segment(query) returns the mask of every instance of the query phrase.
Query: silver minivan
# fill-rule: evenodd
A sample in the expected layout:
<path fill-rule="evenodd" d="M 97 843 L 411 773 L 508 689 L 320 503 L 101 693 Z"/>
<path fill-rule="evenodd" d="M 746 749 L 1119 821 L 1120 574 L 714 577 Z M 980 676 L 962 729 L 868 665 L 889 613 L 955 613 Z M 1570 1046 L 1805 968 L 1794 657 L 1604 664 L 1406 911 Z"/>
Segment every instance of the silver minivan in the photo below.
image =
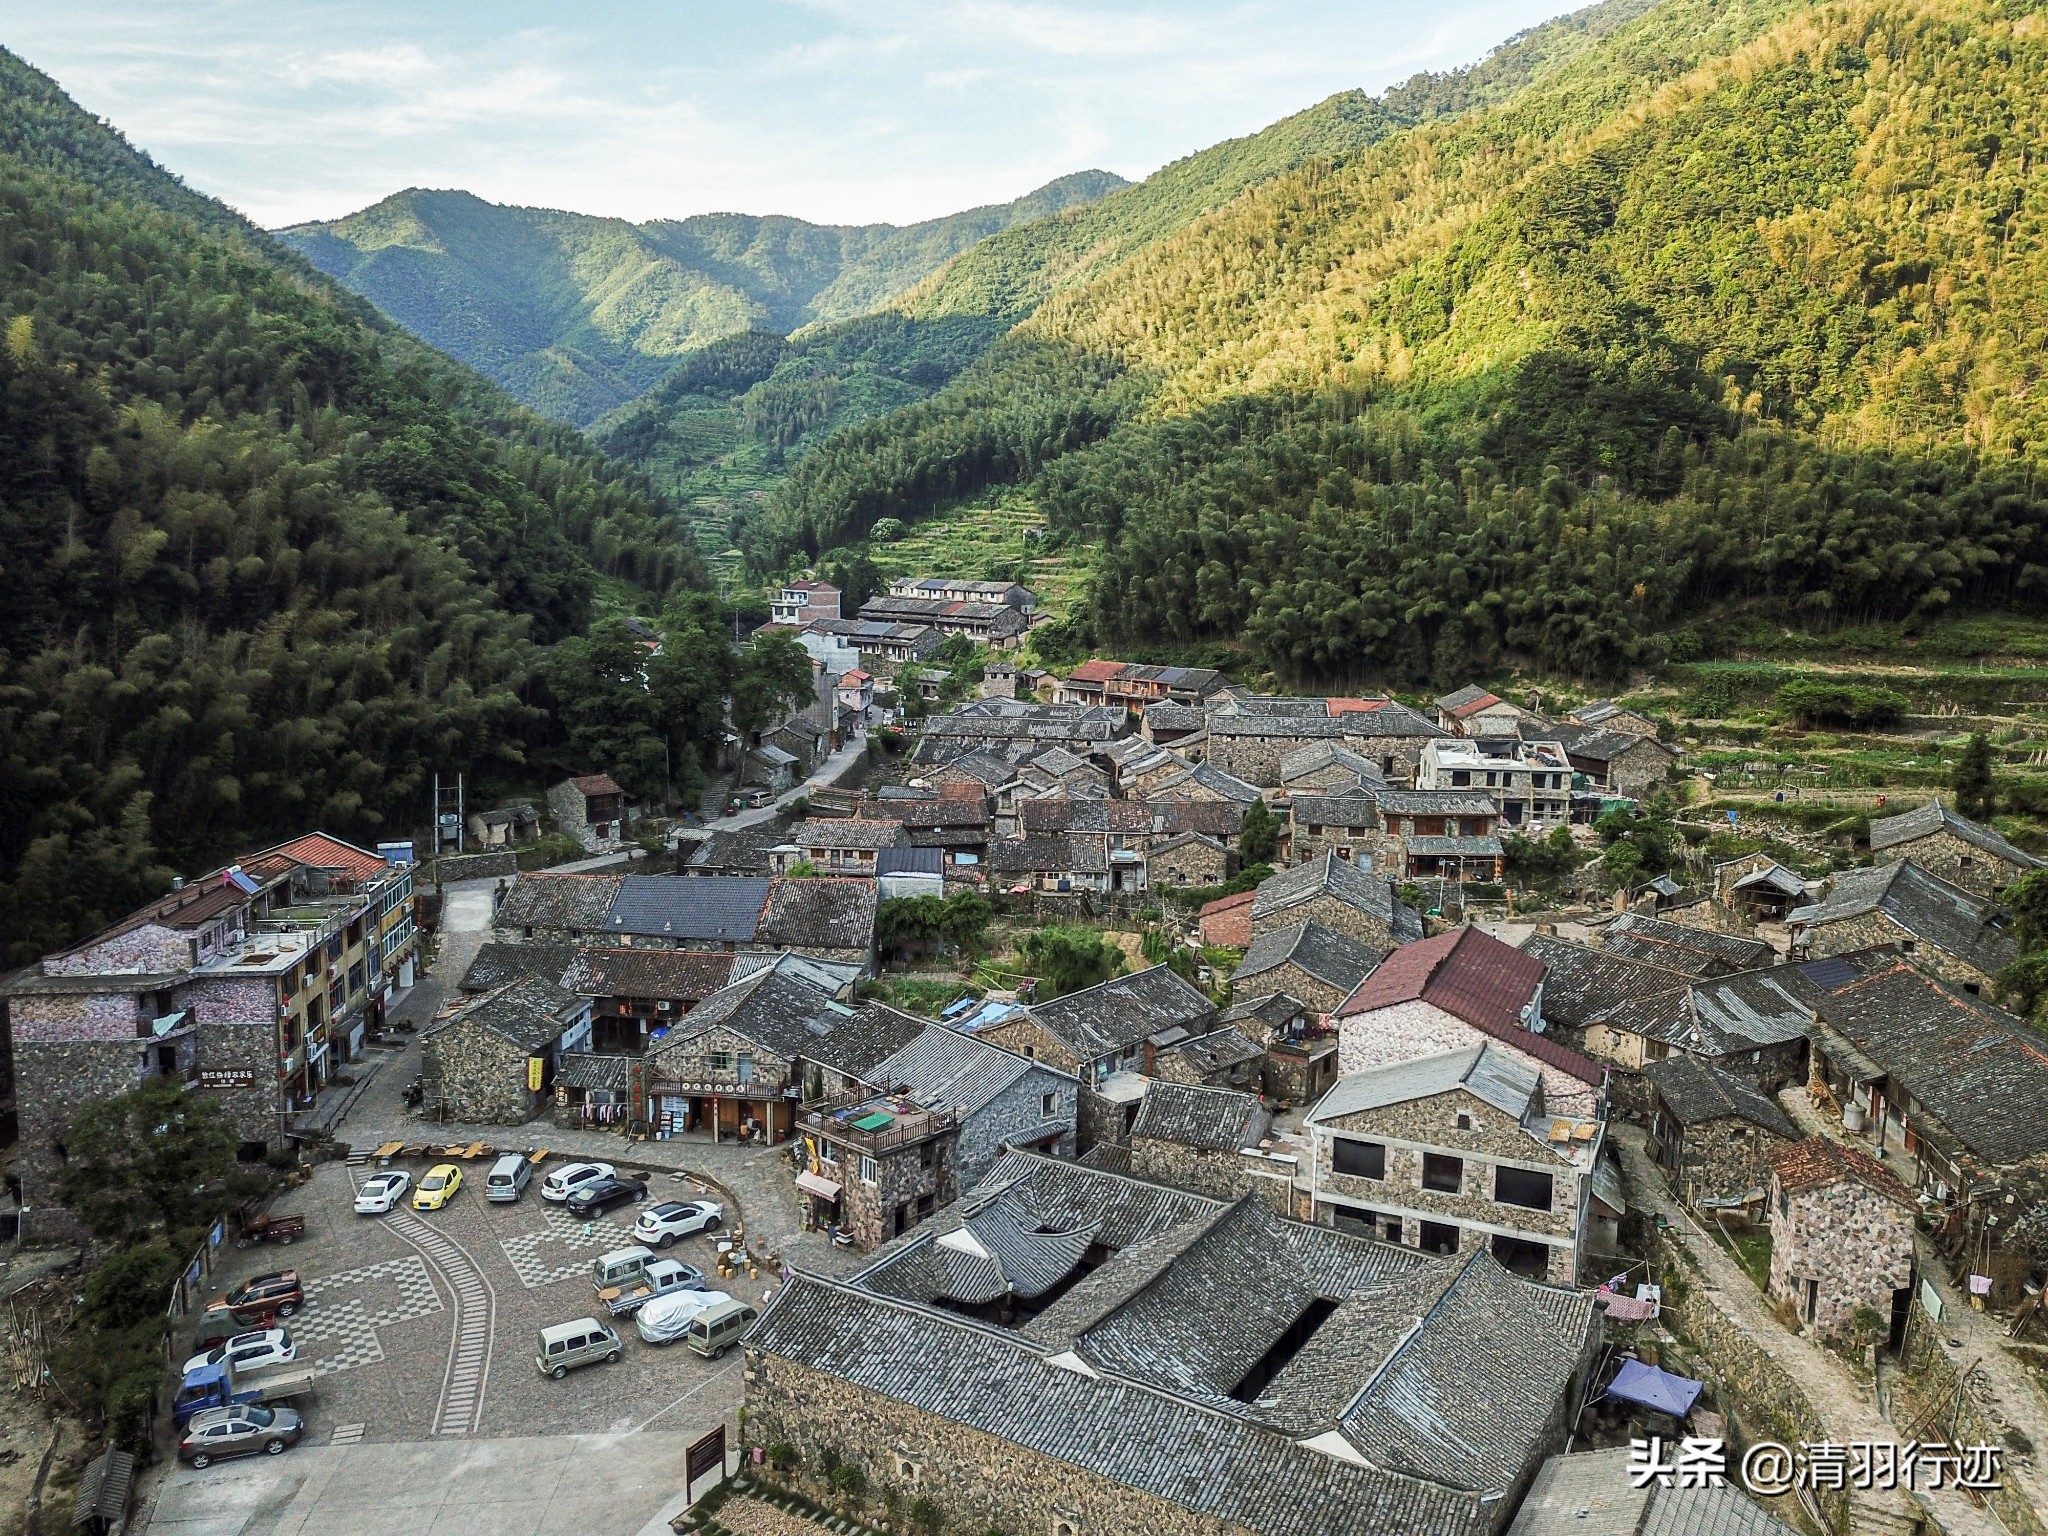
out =
<path fill-rule="evenodd" d="M 517 1153 L 507 1153 L 495 1161 L 486 1177 L 486 1199 L 495 1202 L 516 1202 L 532 1177 L 533 1166 L 527 1158 Z"/>
<path fill-rule="evenodd" d="M 642 1278 L 648 1264 L 655 1261 L 656 1255 L 644 1246 L 632 1246 L 604 1253 L 593 1260 L 592 1275 L 594 1286 L 600 1291 L 633 1283 Z"/>
<path fill-rule="evenodd" d="M 536 1364 L 541 1374 L 560 1380 L 569 1370 L 598 1361 L 617 1363 L 623 1354 L 620 1336 L 609 1326 L 589 1317 L 544 1328 L 539 1331 Z"/>
<path fill-rule="evenodd" d="M 684 1339 L 689 1348 L 711 1360 L 719 1360 L 759 1315 L 753 1306 L 736 1299 L 699 1313 L 690 1323 L 684 1333 Z"/>

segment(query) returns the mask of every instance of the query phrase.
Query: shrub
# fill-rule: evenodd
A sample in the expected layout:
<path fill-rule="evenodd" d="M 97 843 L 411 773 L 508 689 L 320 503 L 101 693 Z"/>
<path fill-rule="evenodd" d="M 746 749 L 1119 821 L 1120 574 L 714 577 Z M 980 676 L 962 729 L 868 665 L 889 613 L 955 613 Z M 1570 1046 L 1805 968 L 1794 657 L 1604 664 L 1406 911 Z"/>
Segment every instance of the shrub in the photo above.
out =
<path fill-rule="evenodd" d="M 830 1483 L 835 1492 L 851 1501 L 858 1502 L 865 1494 L 866 1482 L 864 1471 L 856 1464 L 841 1462 L 830 1471 Z"/>
<path fill-rule="evenodd" d="M 800 1458 L 794 1446 L 786 1442 L 777 1442 L 769 1447 L 766 1453 L 766 1458 L 769 1465 L 779 1472 L 787 1473 L 798 1467 Z"/>
<path fill-rule="evenodd" d="M 1864 729 L 1893 724 L 1908 708 L 1908 698 L 1894 690 L 1811 679 L 1798 679 L 1780 686 L 1775 697 L 1780 709 L 1803 724 L 1841 724 Z"/>
<path fill-rule="evenodd" d="M 943 1517 L 937 1504 L 927 1496 L 922 1496 L 911 1504 L 909 1514 L 910 1522 L 915 1530 L 934 1536 L 943 1528 Z"/>

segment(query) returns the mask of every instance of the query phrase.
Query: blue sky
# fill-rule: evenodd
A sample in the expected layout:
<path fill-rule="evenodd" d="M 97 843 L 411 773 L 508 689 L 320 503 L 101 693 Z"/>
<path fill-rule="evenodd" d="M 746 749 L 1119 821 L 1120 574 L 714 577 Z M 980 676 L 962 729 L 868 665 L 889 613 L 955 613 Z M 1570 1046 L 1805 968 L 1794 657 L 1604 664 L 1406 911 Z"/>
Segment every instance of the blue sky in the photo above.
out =
<path fill-rule="evenodd" d="M 0 7 L 0 39 L 190 182 L 269 226 L 348 213 L 405 186 L 460 187 L 494 200 L 645 219 L 717 210 L 789 213 L 825 222 L 909 221 L 1015 196 L 1070 170 L 1099 166 L 1134 179 L 1221 138 L 1246 133 L 1345 88 L 1381 89 L 1418 71 L 1470 63 L 1506 37 L 1568 7 L 1559 0 L 1350 0 L 959 0 L 740 0 L 719 4 L 587 0 L 577 5 L 465 0 L 75 0 Z"/>

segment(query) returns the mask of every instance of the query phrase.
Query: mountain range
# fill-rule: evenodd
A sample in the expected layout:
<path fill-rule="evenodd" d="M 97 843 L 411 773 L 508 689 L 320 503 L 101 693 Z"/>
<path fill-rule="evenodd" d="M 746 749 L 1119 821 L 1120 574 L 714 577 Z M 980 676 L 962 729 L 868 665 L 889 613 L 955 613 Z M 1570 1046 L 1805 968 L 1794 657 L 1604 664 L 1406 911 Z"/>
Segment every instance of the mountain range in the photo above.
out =
<path fill-rule="evenodd" d="M 877 309 L 989 234 L 1093 201 L 1127 184 L 1107 171 L 1089 170 L 1062 177 L 1020 198 L 910 225 L 825 226 L 793 218 L 719 213 L 639 224 L 554 210 L 499 206 L 465 192 L 409 189 L 340 220 L 300 225 L 277 232 L 280 239 L 426 341 L 471 365 L 537 411 L 581 426 L 624 404 L 653 384 L 681 354 L 744 330 L 788 331 Z"/>

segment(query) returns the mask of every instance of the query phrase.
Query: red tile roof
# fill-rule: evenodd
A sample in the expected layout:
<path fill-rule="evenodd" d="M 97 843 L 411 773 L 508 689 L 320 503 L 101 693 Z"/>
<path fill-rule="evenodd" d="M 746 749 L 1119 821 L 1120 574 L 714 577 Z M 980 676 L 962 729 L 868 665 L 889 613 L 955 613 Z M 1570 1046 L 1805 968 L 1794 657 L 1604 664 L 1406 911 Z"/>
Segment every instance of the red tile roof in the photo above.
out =
<path fill-rule="evenodd" d="M 1332 717 L 1355 713 L 1370 713 L 1385 707 L 1391 700 L 1384 698 L 1326 698 L 1327 714 Z"/>
<path fill-rule="evenodd" d="M 1848 1179 L 1855 1179 L 1878 1193 L 1908 1206 L 1914 1204 L 1913 1196 L 1890 1168 L 1869 1154 L 1819 1135 L 1792 1144 L 1773 1146 L 1769 1156 L 1782 1188 L 1788 1193 L 1797 1194 L 1823 1188 Z"/>
<path fill-rule="evenodd" d="M 341 869 L 354 881 L 364 881 L 385 873 L 389 867 L 382 857 L 322 832 L 305 835 L 264 851 L 258 858 L 277 857 L 294 861 L 318 869 Z"/>
<path fill-rule="evenodd" d="M 1473 927 L 1465 927 L 1396 948 L 1336 1010 L 1336 1017 L 1348 1017 L 1412 1001 L 1424 1001 L 1531 1056 L 1595 1086 L 1605 1081 L 1600 1064 L 1526 1027 L 1522 1014 L 1546 973 L 1543 963 Z"/>
<path fill-rule="evenodd" d="M 1481 697 L 1449 710 L 1453 716 L 1461 719 L 1504 702 L 1490 692 Z"/>
<path fill-rule="evenodd" d="M 613 795 L 623 794 L 623 790 L 609 774 L 596 774 L 573 778 L 571 782 L 578 791 L 586 796 Z"/>
<path fill-rule="evenodd" d="M 1125 669 L 1126 663 L 1098 659 L 1089 661 L 1073 669 L 1068 675 L 1069 680 L 1088 682 L 1106 682 L 1115 678 Z"/>

